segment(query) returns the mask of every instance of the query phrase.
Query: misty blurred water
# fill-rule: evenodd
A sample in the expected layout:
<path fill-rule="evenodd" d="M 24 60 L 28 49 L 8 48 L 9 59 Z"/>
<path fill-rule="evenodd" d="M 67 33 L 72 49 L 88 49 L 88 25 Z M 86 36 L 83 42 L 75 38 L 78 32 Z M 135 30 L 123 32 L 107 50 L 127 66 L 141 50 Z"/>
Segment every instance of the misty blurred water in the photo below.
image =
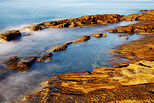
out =
<path fill-rule="evenodd" d="M 51 47 L 75 40 L 80 36 L 93 34 L 103 32 L 103 30 L 109 29 L 114 27 L 119 26 L 127 25 L 132 23 L 136 23 L 138 21 L 124 21 L 116 24 L 94 27 L 72 28 L 65 28 L 61 29 L 53 28 L 46 29 L 42 31 L 32 32 L 30 36 L 23 36 L 19 39 L 14 41 L 8 42 L 4 42 L 0 41 L 0 77 L 4 79 L 0 83 L 0 102 L 8 103 L 10 101 L 14 101 L 20 97 L 22 97 L 26 91 L 31 91 L 35 90 L 39 88 L 38 84 L 46 79 L 64 72 L 79 71 L 89 71 L 96 67 L 107 66 L 112 66 L 109 60 L 113 57 L 106 53 L 115 46 L 119 45 L 128 41 L 135 40 L 143 36 L 137 34 L 129 35 L 129 39 L 127 41 L 125 37 L 119 38 L 117 33 L 108 33 L 108 37 L 96 38 L 92 38 L 88 41 L 84 43 L 74 44 L 71 45 L 64 51 L 54 53 L 53 60 L 41 63 L 35 62 L 32 66 L 26 73 L 20 72 L 14 70 L 10 70 L 2 64 L 10 57 L 13 56 L 17 56 L 21 58 L 32 56 L 38 56 L 47 51 Z M 51 20 L 57 20 L 67 18 L 73 18 L 86 15 L 105 14 L 123 14 L 125 15 L 135 13 L 139 13 L 138 10 L 142 9 L 142 10 L 146 9 L 149 10 L 153 9 L 154 1 L 148 0 L 85 0 L 0 0 L 0 32 L 8 30 L 20 29 L 23 27 L 35 24 L 41 22 Z M 8 70 L 4 72 L 1 70 Z"/>

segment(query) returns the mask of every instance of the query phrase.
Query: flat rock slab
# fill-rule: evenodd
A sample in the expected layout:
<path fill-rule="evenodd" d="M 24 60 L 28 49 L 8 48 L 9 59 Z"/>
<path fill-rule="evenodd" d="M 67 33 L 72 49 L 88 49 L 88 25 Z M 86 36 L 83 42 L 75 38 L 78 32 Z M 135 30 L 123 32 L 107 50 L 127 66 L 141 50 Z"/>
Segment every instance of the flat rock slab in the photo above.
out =
<path fill-rule="evenodd" d="M 138 61 L 143 60 L 153 61 L 154 59 L 154 36 L 150 36 L 146 37 L 136 40 L 126 43 L 116 47 L 110 52 L 109 53 L 113 55 L 115 58 L 119 58 L 118 59 L 114 59 L 110 60 L 113 65 L 122 66 L 127 65 L 134 62 Z M 122 59 L 126 59 L 129 61 L 120 61 L 121 57 Z"/>
<path fill-rule="evenodd" d="M 61 103 L 65 102 L 70 103 L 77 102 L 75 103 L 84 102 L 101 102 L 108 103 L 106 102 L 112 103 L 116 101 L 122 102 L 129 101 L 153 101 L 154 103 L 154 92 L 153 94 L 154 88 L 154 62 L 150 61 L 141 61 L 122 68 L 118 68 L 104 67 L 96 68 L 92 71 L 86 72 L 76 72 L 64 73 L 51 78 L 41 83 L 42 87 L 44 88 L 37 91 L 29 96 L 26 96 L 22 101 L 26 103 L 36 102 L 40 103 L 45 102 L 54 102 Z"/>

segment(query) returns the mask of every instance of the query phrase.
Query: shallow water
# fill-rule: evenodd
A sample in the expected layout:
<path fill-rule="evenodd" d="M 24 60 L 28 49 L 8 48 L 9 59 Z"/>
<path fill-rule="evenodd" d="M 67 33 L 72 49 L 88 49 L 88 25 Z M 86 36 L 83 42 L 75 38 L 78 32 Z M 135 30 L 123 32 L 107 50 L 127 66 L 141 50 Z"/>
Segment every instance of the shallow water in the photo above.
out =
<path fill-rule="evenodd" d="M 109 60 L 113 57 L 106 53 L 115 46 L 122 44 L 128 41 L 135 40 L 143 36 L 135 34 L 130 34 L 128 40 L 124 37 L 119 38 L 117 35 L 120 33 L 108 33 L 108 37 L 96 38 L 92 38 L 88 41 L 84 43 L 74 44 L 69 45 L 67 49 L 64 51 L 54 53 L 53 59 L 50 61 L 46 60 L 45 62 L 41 63 L 35 62 L 30 69 L 26 72 L 20 72 L 12 70 L 7 70 L 9 69 L 2 64 L 10 57 L 13 56 L 17 56 L 20 58 L 32 56 L 38 56 L 47 51 L 52 47 L 56 45 L 64 44 L 64 43 L 78 39 L 80 36 L 93 34 L 102 32 L 107 29 L 119 26 L 127 25 L 132 23 L 136 23 L 138 21 L 124 21 L 116 24 L 94 27 L 72 28 L 67 28 L 61 29 L 51 28 L 36 32 L 29 32 L 33 35 L 25 36 L 25 33 L 22 33 L 23 36 L 17 40 L 9 42 L 4 42 L 0 41 L 0 77 L 4 78 L 0 83 L 0 102 L 14 101 L 20 97 L 22 97 L 26 91 L 31 91 L 35 90 L 39 88 L 38 84 L 46 79 L 64 72 L 79 71 L 90 71 L 94 68 L 104 66 L 112 66 Z M 138 13 L 138 10 L 143 9 L 153 9 L 154 2 L 149 0 L 132 0 L 128 1 L 124 0 L 106 0 L 94 0 L 56 0 L 57 1 L 49 0 L 32 0 L 0 0 L 0 32 L 8 30 L 17 29 L 40 22 L 50 20 L 54 20 L 66 18 L 73 18 L 85 15 L 102 14 L 113 14 L 111 13 L 120 14 L 125 14 Z"/>

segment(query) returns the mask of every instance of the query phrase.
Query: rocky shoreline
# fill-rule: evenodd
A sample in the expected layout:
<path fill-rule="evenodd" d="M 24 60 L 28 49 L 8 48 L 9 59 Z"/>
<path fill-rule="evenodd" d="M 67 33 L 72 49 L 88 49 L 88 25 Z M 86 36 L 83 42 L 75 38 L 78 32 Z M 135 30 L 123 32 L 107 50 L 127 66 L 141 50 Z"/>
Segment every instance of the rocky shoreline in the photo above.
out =
<path fill-rule="evenodd" d="M 106 32 L 110 32 L 115 33 L 115 32 L 122 33 L 136 33 L 145 35 L 145 37 L 138 40 L 135 40 L 125 44 L 116 47 L 109 53 L 115 57 L 111 61 L 112 64 L 117 66 L 117 68 L 106 67 L 94 68 L 93 71 L 64 73 L 48 79 L 41 83 L 42 89 L 38 90 L 31 94 L 24 97 L 22 100 L 23 103 L 30 103 L 34 102 L 43 103 L 52 103 L 50 102 L 59 103 L 65 103 L 63 102 L 72 103 L 89 102 L 118 103 L 125 103 L 129 102 L 134 103 L 146 102 L 149 103 L 154 102 L 154 56 L 154 9 L 149 11 L 144 11 L 145 13 L 126 15 L 111 14 L 99 15 L 85 16 L 72 19 L 68 19 L 55 21 L 50 21 L 37 24 L 38 25 L 23 28 L 20 32 L 20 30 L 9 31 L 0 35 L 0 38 L 6 41 L 10 41 L 15 39 L 22 34 L 22 31 L 38 31 L 42 30 L 46 28 L 56 28 L 75 27 L 79 28 L 82 27 L 104 25 L 115 23 L 122 21 L 130 21 L 137 20 L 142 22 L 125 26 L 117 27 L 110 30 L 107 30 L 103 33 L 87 35 L 82 36 L 77 40 L 66 43 L 64 45 L 60 45 L 53 47 L 40 57 L 39 56 L 23 58 L 18 60 L 18 57 L 16 56 L 9 59 L 6 64 L 11 69 L 23 70 L 27 70 L 35 61 L 42 62 L 46 59 L 50 59 L 51 61 L 53 55 L 52 52 L 56 52 L 61 51 L 66 49 L 68 45 L 75 43 L 85 42 L 91 39 L 92 36 L 98 38 L 107 36 Z M 126 59 L 130 61 L 123 61 L 119 59 Z M 120 34 L 119 37 L 124 36 Z"/>
<path fill-rule="evenodd" d="M 125 103 L 129 102 L 134 103 L 147 102 L 149 103 L 154 102 L 154 83 L 153 85 L 154 77 L 154 62 L 148 61 L 140 61 L 130 65 L 126 67 L 118 68 L 105 67 L 97 68 L 93 69 L 93 71 L 83 72 L 76 72 L 64 73 L 51 78 L 41 83 L 43 87 L 43 89 L 41 89 L 35 92 L 29 96 L 26 96 L 22 101 L 25 103 L 37 102 L 42 103 L 52 103 L 50 102 L 58 103 L 62 103 L 67 101 L 67 103 L 74 103 L 87 102 L 89 103 L 94 102 L 113 103 L 117 102 L 120 103 Z"/>

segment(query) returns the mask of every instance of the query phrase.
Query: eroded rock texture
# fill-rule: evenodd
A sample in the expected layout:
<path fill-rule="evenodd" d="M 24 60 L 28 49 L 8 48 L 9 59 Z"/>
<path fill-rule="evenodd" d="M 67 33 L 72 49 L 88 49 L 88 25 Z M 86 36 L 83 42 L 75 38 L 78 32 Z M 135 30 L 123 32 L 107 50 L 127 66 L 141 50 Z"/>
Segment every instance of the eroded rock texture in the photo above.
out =
<path fill-rule="evenodd" d="M 151 22 L 142 22 L 134 24 L 131 24 L 127 26 L 123 26 L 117 27 L 113 29 L 109 30 L 107 30 L 107 32 L 111 32 L 115 33 L 113 32 L 124 33 L 131 33 L 135 32 L 141 34 L 154 34 L 154 21 L 149 21 Z"/>
<path fill-rule="evenodd" d="M 128 15 L 124 15 L 120 20 L 122 21 L 126 20 L 127 21 L 139 20 L 140 21 L 154 21 L 154 10 L 149 10 L 151 11 L 143 11 L 146 13 L 141 13 Z"/>
<path fill-rule="evenodd" d="M 31 65 L 36 61 L 37 57 L 28 57 L 21 59 L 19 59 L 19 61 L 17 56 L 13 57 L 9 57 L 11 58 L 7 61 L 6 65 L 11 69 L 24 71 L 28 70 Z"/>
<path fill-rule="evenodd" d="M 43 62 L 46 58 L 47 60 L 47 58 L 51 60 L 53 58 L 50 58 L 54 55 L 51 53 L 46 53 L 48 54 L 44 54 L 39 58 L 36 60 L 39 62 Z"/>
<path fill-rule="evenodd" d="M 39 31 L 43 29 L 39 26 L 28 26 L 30 27 L 26 27 L 22 28 L 22 31 Z"/>
<path fill-rule="evenodd" d="M 20 34 L 19 30 L 10 30 L 12 31 L 8 31 L 4 33 L 0 34 L 0 39 L 4 40 L 5 41 L 10 41 L 16 39 L 21 36 L 21 32 Z"/>
<path fill-rule="evenodd" d="M 122 102 L 122 103 L 130 101 L 131 102 L 135 101 L 139 102 L 154 102 L 154 83 L 154 62 L 152 61 L 139 61 L 126 67 L 120 68 L 116 68 L 106 67 L 96 68 L 92 71 L 86 72 L 73 72 L 61 74 L 44 81 L 40 84 L 44 87 L 41 89 L 29 96 L 26 96 L 22 101 L 26 103 L 36 102 L 41 103 L 52 103 L 50 102 L 59 103 L 65 103 L 63 102 L 71 103 L 92 102 L 105 103 L 110 102 L 108 103 Z"/>
<path fill-rule="evenodd" d="M 67 19 L 55 21 L 49 21 L 38 24 L 36 25 L 44 28 L 62 28 L 69 27 L 84 26 L 97 26 L 97 24 L 100 25 L 106 24 L 119 22 L 121 17 L 123 16 L 116 14 L 106 14 L 104 15 L 96 15 L 84 16 L 72 19 Z"/>
<path fill-rule="evenodd" d="M 116 47 L 115 48 L 115 49 L 110 52 L 109 53 L 113 55 L 115 57 L 120 58 L 118 59 L 116 59 L 110 60 L 113 62 L 111 63 L 118 66 L 129 65 L 127 64 L 132 63 L 137 61 L 144 60 L 153 61 L 154 59 L 154 36 L 148 36 L 150 37 L 145 37 L 140 39 L 129 42 Z M 118 60 L 122 58 L 122 59 L 126 59 L 130 61 L 124 61 Z"/>

